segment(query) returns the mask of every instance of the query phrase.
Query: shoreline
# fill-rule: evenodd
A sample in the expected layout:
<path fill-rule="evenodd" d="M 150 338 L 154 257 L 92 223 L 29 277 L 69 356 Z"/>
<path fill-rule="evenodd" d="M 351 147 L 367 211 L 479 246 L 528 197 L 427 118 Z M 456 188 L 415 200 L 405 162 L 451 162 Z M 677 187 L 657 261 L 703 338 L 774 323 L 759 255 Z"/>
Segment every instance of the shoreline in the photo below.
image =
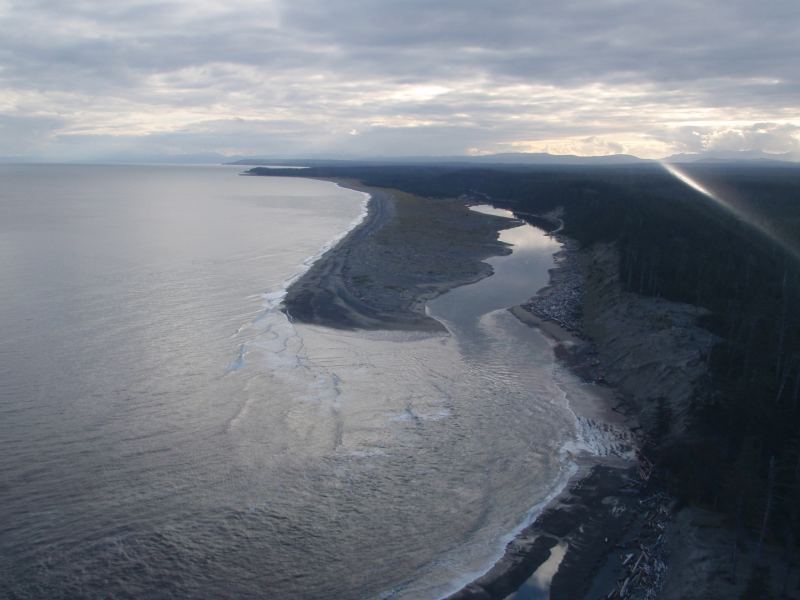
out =
<path fill-rule="evenodd" d="M 478 281 L 492 274 L 492 267 L 483 261 L 490 256 L 510 253 L 509 247 L 498 240 L 500 230 L 513 226 L 507 219 L 475 215 L 459 200 L 428 200 L 396 190 L 369 187 L 351 180 L 330 178 L 325 180 L 369 195 L 367 216 L 288 287 L 280 308 L 291 320 L 341 329 L 418 331 L 424 333 L 443 333 L 447 331 L 443 324 L 427 315 L 425 309 L 428 302 L 454 288 Z"/>
<path fill-rule="evenodd" d="M 625 290 L 619 281 L 618 255 L 613 244 L 598 244 L 584 249 L 558 231 L 551 232 L 564 246 L 555 256 L 557 265 L 550 272 L 550 282 L 528 301 L 510 310 L 519 320 L 543 333 L 553 344 L 559 363 L 595 390 L 598 402 L 586 407 L 569 402 L 581 426 L 622 422 L 644 449 L 652 448 L 658 425 L 657 406 L 663 402 L 680 416 L 669 435 L 678 436 L 686 431 L 686 408 L 705 366 L 704 359 L 716 337 L 694 323 L 704 310 L 695 306 L 637 295 Z M 449 598 L 524 600 L 549 596 L 553 600 L 612 598 L 649 599 L 661 593 L 674 598 L 676 590 L 687 590 L 680 580 L 688 576 L 700 585 L 709 585 L 675 556 L 677 535 L 699 536 L 697 527 L 689 522 L 698 513 L 689 509 L 676 513 L 676 502 L 658 482 L 653 463 L 639 449 L 635 461 L 610 466 L 602 457 L 589 457 L 562 497 L 551 503 L 529 533 L 555 539 L 556 570 L 546 591 L 528 585 L 543 573 L 536 573 L 514 594 L 496 586 L 511 570 L 490 572 Z M 585 527 L 557 536 L 548 523 L 548 511 L 566 512 Z M 553 571 L 549 551 L 533 563 L 533 568 Z M 504 559 L 520 551 L 510 543 Z M 691 549 L 698 554 L 708 550 L 700 542 Z"/>
<path fill-rule="evenodd" d="M 347 188 L 370 194 L 367 216 L 298 278 L 291 283 L 281 308 L 290 319 L 337 328 L 400 330 L 446 334 L 446 327 L 425 313 L 426 302 L 456 287 L 475 282 L 492 274 L 491 266 L 481 261 L 490 256 L 510 253 L 510 248 L 498 241 L 499 230 L 516 225 L 513 221 L 484 215 L 470 219 L 469 201 L 423 199 L 399 191 L 374 188 L 349 180 L 321 178 Z M 445 596 L 448 600 L 481 599 L 501 600 L 514 597 L 548 560 L 556 546 L 565 550 L 548 582 L 551 599 L 582 597 L 587 582 L 609 556 L 613 545 L 609 540 L 622 540 L 640 495 L 637 463 L 614 457 L 595 456 L 578 448 L 568 476 L 553 483 L 553 491 L 541 504 L 531 507 L 533 522 L 508 535 L 512 538 L 497 561 L 482 575 Z M 568 323 L 535 316 L 526 304 L 507 309 L 523 323 L 539 330 L 552 344 L 558 362 L 584 381 L 597 382 L 579 367 L 585 358 L 573 351 L 587 344 Z M 367 252 L 405 251 L 402 261 L 407 263 L 418 246 L 437 257 L 436 272 L 392 272 L 399 263 L 380 265 L 395 279 L 403 282 L 402 289 L 394 289 L 395 301 L 386 302 L 385 294 L 365 280 L 373 264 L 357 251 L 367 246 Z M 611 420 L 613 391 L 597 385 L 592 406 L 575 406 L 565 391 L 568 408 L 575 417 L 578 438 L 586 427 L 597 431 L 622 426 L 618 412 Z M 430 221 L 402 225 L 423 201 L 427 212 L 436 212 L 441 223 L 458 228 L 461 242 L 470 242 L 469 251 L 436 253 L 456 244 L 440 244 L 449 237 L 441 234 L 432 242 Z M 563 245 L 547 286 L 534 294 L 532 299 L 549 296 L 558 286 L 559 260 L 566 243 L 557 233 L 558 225 L 549 229 Z M 471 270 L 450 273 L 445 266 L 448 260 L 471 263 Z M 539 228 L 554 220 L 540 217 Z M 463 227 L 466 221 L 484 226 Z M 428 228 L 428 238 L 420 237 Z"/>
<path fill-rule="evenodd" d="M 300 270 L 292 275 L 282 282 L 280 291 L 270 295 L 268 302 L 269 306 L 281 305 L 287 294 L 289 289 L 294 283 L 300 279 L 319 261 L 332 251 L 346 238 L 362 226 L 367 219 L 370 213 L 369 207 L 372 197 L 368 192 L 360 190 L 354 187 L 349 187 L 333 181 L 337 187 L 345 188 L 361 192 L 366 195 L 361 204 L 361 211 L 359 215 L 349 223 L 346 229 L 326 242 L 319 251 L 302 261 Z"/>
<path fill-rule="evenodd" d="M 520 530 L 507 545 L 501 558 L 485 573 L 442 600 L 505 600 L 546 597 L 556 600 L 572 600 L 585 597 L 590 593 L 602 598 L 613 589 L 618 569 L 608 565 L 616 546 L 629 542 L 645 483 L 638 478 L 641 466 L 637 460 L 615 456 L 602 456 L 585 450 L 572 458 L 575 470 L 555 495 L 544 502 L 533 522 Z M 557 233 L 560 227 L 554 227 L 549 231 L 562 245 L 554 255 L 556 266 L 550 270 L 550 281 L 527 302 L 507 309 L 523 324 L 536 329 L 551 342 L 557 362 L 578 379 L 593 386 L 589 394 L 594 401 L 578 402 L 565 391 L 568 408 L 574 415 L 579 443 L 586 427 L 603 434 L 620 437 L 638 456 L 638 445 L 632 436 L 637 424 L 616 410 L 619 398 L 615 390 L 604 383 L 592 362 L 590 345 L 581 333 L 574 302 L 557 316 L 545 310 L 537 311 L 535 305 L 552 305 L 554 299 L 560 307 L 567 296 L 573 299 L 576 289 L 574 278 L 565 285 L 564 266 L 570 259 L 569 252 L 575 250 L 574 242 Z M 553 222 L 545 217 L 540 222 Z"/>

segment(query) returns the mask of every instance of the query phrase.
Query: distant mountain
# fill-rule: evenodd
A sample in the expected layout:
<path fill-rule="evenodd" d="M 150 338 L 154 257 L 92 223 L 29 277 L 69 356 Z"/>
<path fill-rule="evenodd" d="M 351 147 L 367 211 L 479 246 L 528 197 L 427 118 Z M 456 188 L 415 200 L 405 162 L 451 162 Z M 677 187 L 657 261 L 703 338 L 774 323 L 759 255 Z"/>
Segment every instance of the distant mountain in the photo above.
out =
<path fill-rule="evenodd" d="M 102 162 L 116 163 L 168 164 L 179 165 L 217 165 L 240 157 L 233 157 L 211 152 L 206 153 L 163 155 L 128 154 L 112 155 L 104 158 Z"/>
<path fill-rule="evenodd" d="M 368 157 L 343 160 L 307 159 L 279 159 L 245 158 L 228 164 L 255 166 L 263 165 L 278 166 L 292 166 L 301 165 L 315 166 L 360 163 L 380 164 L 459 165 L 575 165 L 617 165 L 647 162 L 635 156 L 622 154 L 599 156 L 558 155 L 546 153 L 503 153 L 477 156 L 415 156 L 393 157 Z"/>
<path fill-rule="evenodd" d="M 561 164 L 590 165 L 615 165 L 645 162 L 636 156 L 624 154 L 593 156 L 560 155 L 545 153 L 502 153 L 500 154 L 485 155 L 470 157 L 459 157 L 463 160 L 474 163 L 493 164 L 530 164 L 534 165 Z"/>
<path fill-rule="evenodd" d="M 447 156 L 349 157 L 345 159 L 299 158 L 245 158 L 228 164 L 252 166 L 344 166 L 356 164 L 393 165 L 480 165 L 484 166 L 499 165 L 513 166 L 560 165 L 594 166 L 647 164 L 653 161 L 626 154 L 594 156 L 561 155 L 545 153 L 500 153 L 475 156 Z M 757 163 L 767 166 L 796 165 L 800 160 L 800 153 L 789 153 L 775 154 L 758 151 L 705 151 L 701 153 L 685 153 L 668 156 L 664 161 L 679 163 L 736 163 L 740 162 Z"/>
<path fill-rule="evenodd" d="M 297 158 L 293 159 L 289 159 L 283 158 L 279 159 L 275 158 L 244 158 L 224 163 L 228 165 L 255 166 L 272 166 L 281 167 L 304 166 L 309 166 L 338 165 L 336 164 L 346 165 L 357 161 L 352 160 L 306 159 Z"/>
<path fill-rule="evenodd" d="M 726 151 L 710 150 L 699 153 L 686 153 L 676 154 L 664 159 L 666 162 L 685 163 L 706 163 L 755 162 L 797 163 L 800 159 L 800 155 L 796 153 L 788 153 L 774 154 L 756 150 L 742 151 Z"/>

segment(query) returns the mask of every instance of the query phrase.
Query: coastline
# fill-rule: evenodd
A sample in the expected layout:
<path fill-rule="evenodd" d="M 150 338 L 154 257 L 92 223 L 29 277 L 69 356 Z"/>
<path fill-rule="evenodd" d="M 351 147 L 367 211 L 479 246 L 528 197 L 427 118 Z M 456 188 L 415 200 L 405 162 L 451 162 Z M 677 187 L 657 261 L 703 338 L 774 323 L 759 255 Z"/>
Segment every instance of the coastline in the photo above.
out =
<path fill-rule="evenodd" d="M 364 200 L 362 201 L 360 214 L 350 223 L 346 229 L 326 242 L 319 251 L 305 259 L 301 264 L 301 268 L 282 283 L 280 291 L 269 295 L 267 305 L 271 308 L 281 304 L 284 300 L 290 287 L 297 281 L 304 277 L 311 268 L 326 255 L 334 250 L 341 242 L 355 231 L 362 227 L 370 214 L 370 210 L 369 205 L 372 198 L 368 192 L 360 190 L 354 187 L 350 187 L 334 182 L 338 187 L 350 189 L 361 192 L 365 195 Z"/>
<path fill-rule="evenodd" d="M 367 187 L 351 180 L 327 179 L 343 187 L 370 194 L 367 216 L 297 279 L 290 283 L 281 308 L 291 320 L 337 328 L 348 328 L 416 331 L 429 333 L 446 331 L 445 326 L 425 313 L 427 302 L 453 288 L 475 282 L 492 274 L 492 269 L 484 260 L 491 256 L 510 253 L 508 246 L 498 240 L 500 230 L 515 225 L 506 219 L 476 215 L 458 200 L 429 200 L 395 190 Z"/>
<path fill-rule="evenodd" d="M 594 389 L 595 404 L 569 402 L 580 428 L 618 426 L 625 428 L 638 440 L 635 462 L 611 464 L 602 456 L 586 456 L 565 492 L 546 508 L 527 536 L 554 539 L 562 555 L 549 582 L 548 596 L 506 592 L 500 583 L 514 571 L 514 557 L 521 552 L 512 542 L 497 567 L 451 598 L 492 598 L 512 600 L 547 597 L 556 600 L 611 598 L 653 598 L 661 591 L 670 596 L 676 588 L 685 593 L 688 588 L 679 582 L 681 575 L 667 574 L 667 564 L 674 550 L 676 533 L 672 531 L 675 502 L 657 483 L 653 464 L 641 453 L 659 429 L 659 406 L 665 406 L 675 418 L 667 435 L 679 436 L 686 432 L 690 401 L 706 370 L 706 358 L 716 336 L 694 324 L 704 310 L 691 305 L 638 295 L 624 290 L 619 280 L 618 253 L 611 243 L 582 248 L 558 229 L 551 232 L 563 246 L 555 255 L 556 267 L 550 270 L 550 282 L 526 303 L 509 309 L 520 321 L 539 330 L 552 341 L 555 355 L 563 366 Z M 540 553 L 533 567 L 546 569 L 550 553 Z M 567 531 L 551 525 L 560 523 L 559 512 L 573 526 Z M 683 533 L 697 534 L 684 523 Z"/>
<path fill-rule="evenodd" d="M 551 270 L 548 285 L 536 292 L 528 302 L 507 309 L 522 323 L 537 330 L 551 342 L 556 359 L 566 370 L 591 387 L 588 400 L 567 395 L 568 406 L 576 420 L 578 447 L 572 459 L 575 470 L 558 493 L 544 505 L 533 523 L 522 529 L 507 545 L 503 555 L 487 572 L 448 597 L 444 600 L 516 600 L 546 598 L 557 600 L 603 597 L 613 591 L 624 565 L 615 563 L 615 555 L 639 538 L 644 524 L 639 506 L 647 491 L 647 481 L 641 478 L 642 464 L 628 455 L 637 454 L 639 444 L 634 435 L 639 423 L 617 410 L 623 401 L 613 388 L 606 385 L 597 367 L 593 349 L 581 331 L 580 310 L 581 280 L 572 268 L 577 245 L 558 233 L 559 226 L 549 231 L 561 244 L 561 249 L 554 255 L 556 266 Z M 581 439 L 588 440 L 598 436 L 604 438 L 601 449 L 581 448 Z M 541 228 L 547 218 L 533 224 Z"/>
<path fill-rule="evenodd" d="M 281 307 L 290 319 L 337 328 L 384 329 L 444 333 L 444 326 L 424 313 L 427 302 L 453 288 L 477 281 L 493 273 L 484 258 L 511 252 L 498 238 L 499 231 L 518 222 L 482 215 L 475 218 L 464 200 L 425 200 L 404 192 L 368 187 L 352 180 L 326 179 L 341 186 L 370 194 L 367 216 L 290 285 Z M 603 595 L 614 585 L 615 576 L 599 575 L 617 543 L 623 543 L 633 524 L 642 495 L 638 464 L 613 455 L 598 457 L 578 444 L 572 461 L 576 467 L 543 505 L 532 523 L 515 534 L 499 559 L 487 572 L 449 596 L 447 600 L 515 598 L 543 567 L 554 570 L 546 576 L 550 598 L 579 599 L 602 578 Z M 535 314 L 527 304 L 508 309 L 522 322 L 537 329 L 551 341 L 558 361 L 583 380 L 597 383 L 591 359 L 585 352 L 586 344 L 574 322 Z M 630 446 L 631 438 L 625 432 L 625 418 L 612 411 L 617 398 L 610 388 L 597 385 L 593 391 L 596 402 L 576 406 L 567 398 L 577 424 L 579 438 L 587 429 L 617 437 L 621 445 Z M 566 288 L 557 275 L 563 272 L 558 264 L 551 272 L 550 284 L 533 297 L 552 299 Z M 412 269 L 424 255 L 436 257 L 434 262 Z M 561 559 L 553 566 L 550 558 L 559 547 Z M 429 218 L 419 221 L 420 213 L 433 213 Z M 563 248 L 565 239 L 556 233 Z"/>

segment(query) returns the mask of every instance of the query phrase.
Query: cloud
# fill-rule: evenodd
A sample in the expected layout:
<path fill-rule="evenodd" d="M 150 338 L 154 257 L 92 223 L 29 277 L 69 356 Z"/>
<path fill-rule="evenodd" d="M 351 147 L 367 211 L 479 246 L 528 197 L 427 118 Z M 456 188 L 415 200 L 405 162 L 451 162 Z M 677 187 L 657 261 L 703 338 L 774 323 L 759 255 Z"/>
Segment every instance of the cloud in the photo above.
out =
<path fill-rule="evenodd" d="M 28 154 L 54 156 L 67 152 L 102 155 L 109 147 L 153 148 L 158 142 L 175 151 L 222 151 L 239 154 L 331 153 L 404 154 L 506 151 L 511 148 L 589 153 L 630 152 L 650 156 L 722 146 L 793 148 L 800 120 L 796 0 L 778 0 L 759 5 L 743 0 L 641 2 L 630 0 L 563 1 L 556 4 L 509 0 L 442 0 L 438 2 L 367 0 L 178 1 L 124 0 L 112 3 L 89 0 L 0 0 L 0 111 L 6 132 L 3 144 Z"/>
<path fill-rule="evenodd" d="M 11 157 L 30 155 L 49 142 L 53 131 L 63 125 L 63 121 L 57 118 L 20 115 L 11 117 L 0 114 L 0 156 Z"/>
<path fill-rule="evenodd" d="M 782 125 L 770 123 L 759 123 L 743 128 L 731 128 L 713 131 L 708 135 L 706 149 L 712 150 L 735 151 L 757 151 L 774 154 L 783 153 L 794 153 L 800 151 L 800 127 L 793 125 Z"/>
<path fill-rule="evenodd" d="M 789 155 L 796 160 L 800 160 L 800 125 L 782 123 L 756 123 L 747 125 L 714 127 L 685 127 L 663 132 L 661 136 L 663 140 L 672 140 L 679 151 L 691 153 L 723 154 L 740 152 Z"/>

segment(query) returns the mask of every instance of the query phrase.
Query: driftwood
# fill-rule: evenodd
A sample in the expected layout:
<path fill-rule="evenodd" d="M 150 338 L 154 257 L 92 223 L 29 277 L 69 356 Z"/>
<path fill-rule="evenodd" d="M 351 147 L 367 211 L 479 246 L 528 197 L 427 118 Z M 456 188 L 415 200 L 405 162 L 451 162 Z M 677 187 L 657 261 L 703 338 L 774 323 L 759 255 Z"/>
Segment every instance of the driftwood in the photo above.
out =
<path fill-rule="evenodd" d="M 630 577 L 627 577 L 624 581 L 619 593 L 620 597 L 623 598 L 626 596 L 628 586 L 630 582 Z"/>
<path fill-rule="evenodd" d="M 672 498 L 662 492 L 658 491 L 638 500 L 641 515 L 640 536 L 622 547 L 624 553 L 620 557 L 622 571 L 613 589 L 606 596 L 607 600 L 617 599 L 624 600 L 655 600 L 663 582 L 666 569 L 666 564 L 662 556 L 667 523 L 670 518 Z M 639 463 L 633 480 L 629 480 L 630 485 L 645 489 L 655 474 L 655 465 L 646 457 L 640 453 L 638 457 Z"/>

